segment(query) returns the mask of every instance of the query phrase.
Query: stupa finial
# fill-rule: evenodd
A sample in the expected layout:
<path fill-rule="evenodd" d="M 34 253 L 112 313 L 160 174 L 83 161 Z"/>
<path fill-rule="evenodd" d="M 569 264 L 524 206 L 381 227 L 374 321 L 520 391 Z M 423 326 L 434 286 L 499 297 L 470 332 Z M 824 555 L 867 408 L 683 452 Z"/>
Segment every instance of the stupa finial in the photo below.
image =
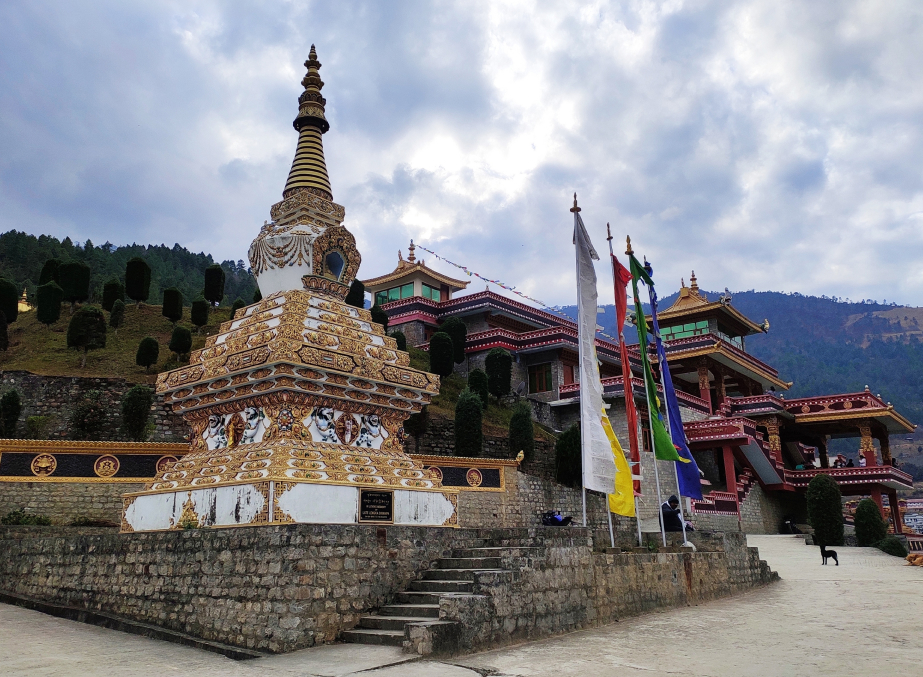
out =
<path fill-rule="evenodd" d="M 694 292 L 698 292 L 699 288 L 697 283 L 697 279 L 694 270 L 693 270 L 691 274 L 690 281 L 690 287 Z"/>
<path fill-rule="evenodd" d="M 413 263 L 415 262 L 415 246 L 411 238 L 410 244 L 408 248 L 408 262 Z"/>
<path fill-rule="evenodd" d="M 305 89 L 299 98 L 299 111 L 293 125 L 299 133 L 299 138 L 295 156 L 282 196 L 286 198 L 305 189 L 329 200 L 333 199 L 325 162 L 322 140 L 322 134 L 329 130 L 329 124 L 325 116 L 326 99 L 320 94 L 324 84 L 319 74 L 321 64 L 317 59 L 316 48 L 312 45 L 309 54 L 309 58 L 303 63 L 308 72 L 300 82 Z"/>

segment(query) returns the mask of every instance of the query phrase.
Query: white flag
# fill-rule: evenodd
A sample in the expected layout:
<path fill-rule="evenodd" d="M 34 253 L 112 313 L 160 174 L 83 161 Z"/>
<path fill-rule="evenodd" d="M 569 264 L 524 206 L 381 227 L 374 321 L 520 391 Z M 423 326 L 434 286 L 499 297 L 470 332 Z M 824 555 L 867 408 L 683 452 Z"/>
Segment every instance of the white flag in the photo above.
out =
<path fill-rule="evenodd" d="M 576 258 L 580 377 L 580 404 L 583 481 L 584 488 L 608 494 L 613 492 L 616 469 L 611 446 L 602 424 L 601 417 L 604 406 L 595 343 L 597 304 L 597 281 L 593 261 L 600 259 L 591 242 L 578 212 L 574 210 L 574 243 L 576 247 Z"/>

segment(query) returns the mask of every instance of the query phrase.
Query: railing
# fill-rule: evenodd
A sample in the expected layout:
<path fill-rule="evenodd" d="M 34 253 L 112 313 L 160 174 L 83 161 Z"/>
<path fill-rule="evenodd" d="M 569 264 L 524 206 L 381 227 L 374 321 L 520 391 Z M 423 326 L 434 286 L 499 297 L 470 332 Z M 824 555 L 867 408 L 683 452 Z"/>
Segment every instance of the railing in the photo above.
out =
<path fill-rule="evenodd" d="M 912 476 L 891 466 L 869 466 L 867 467 L 843 468 L 818 468 L 802 470 L 784 470 L 784 480 L 797 488 L 806 488 L 811 480 L 818 474 L 826 474 L 843 486 L 856 486 L 874 484 L 879 484 L 890 481 L 898 483 L 907 488 L 913 488 Z"/>

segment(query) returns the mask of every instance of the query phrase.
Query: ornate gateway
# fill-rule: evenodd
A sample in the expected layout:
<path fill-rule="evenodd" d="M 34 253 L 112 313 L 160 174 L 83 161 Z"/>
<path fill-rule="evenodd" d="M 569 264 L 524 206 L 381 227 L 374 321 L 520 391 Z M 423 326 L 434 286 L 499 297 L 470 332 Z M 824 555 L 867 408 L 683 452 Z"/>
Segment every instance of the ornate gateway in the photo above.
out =
<path fill-rule="evenodd" d="M 352 235 L 342 224 L 345 208 L 332 202 L 320 136 L 327 128 L 316 53 L 312 45 L 296 126 L 299 131 L 298 149 L 281 202 L 271 208 L 272 221 L 263 225 L 248 254 L 264 299 L 241 310 L 198 350 L 192 353 L 189 366 L 159 375 L 156 389 L 176 411 L 182 411 L 192 430 L 190 451 L 178 461 L 158 463 L 157 476 L 142 492 L 126 495 L 123 531 L 158 530 L 196 526 L 227 526 L 284 522 L 358 523 L 361 487 L 393 491 L 393 524 L 457 525 L 457 494 L 403 452 L 403 421 L 429 402 L 440 386 L 437 376 L 410 368 L 408 356 L 366 311 L 343 303 L 361 261 Z M 112 463 L 99 465 L 98 473 L 112 472 Z M 54 472 L 48 463 L 37 472 Z"/>

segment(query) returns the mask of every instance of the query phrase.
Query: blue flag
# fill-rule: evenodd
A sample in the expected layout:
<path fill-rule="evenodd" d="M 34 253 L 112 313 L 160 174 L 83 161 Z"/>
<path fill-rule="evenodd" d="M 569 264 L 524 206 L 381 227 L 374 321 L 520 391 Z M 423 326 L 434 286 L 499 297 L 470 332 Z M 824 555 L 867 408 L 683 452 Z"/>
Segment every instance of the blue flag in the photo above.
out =
<path fill-rule="evenodd" d="M 701 500 L 703 498 L 700 479 L 700 472 L 688 446 L 684 430 L 677 399 L 661 338 L 657 316 L 657 297 L 654 287 L 650 284 L 649 291 L 652 314 L 652 327 L 660 366 L 661 380 L 668 417 L 670 436 L 679 456 L 690 462 L 676 464 L 679 495 Z M 648 274 L 653 275 L 649 265 L 646 264 Z"/>

